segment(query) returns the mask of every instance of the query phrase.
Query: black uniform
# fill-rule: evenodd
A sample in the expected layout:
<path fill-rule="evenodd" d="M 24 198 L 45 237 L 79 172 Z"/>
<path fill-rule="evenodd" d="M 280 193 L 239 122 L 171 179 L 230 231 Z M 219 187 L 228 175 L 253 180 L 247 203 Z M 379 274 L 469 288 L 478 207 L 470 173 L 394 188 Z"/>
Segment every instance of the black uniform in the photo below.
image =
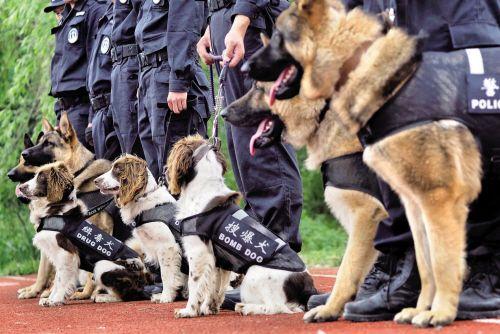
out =
<path fill-rule="evenodd" d="M 424 46 L 424 51 L 439 51 L 446 52 L 459 49 L 477 47 L 481 48 L 500 45 L 500 5 L 497 0 L 465 1 L 456 0 L 436 1 L 397 1 L 393 0 L 373 1 L 352 0 L 347 2 L 347 6 L 351 8 L 362 6 L 364 10 L 374 13 L 380 13 L 386 11 L 394 15 L 394 22 L 396 26 L 403 27 L 411 34 L 417 35 L 422 29 L 429 35 Z M 383 251 L 392 251 L 406 247 L 412 243 L 411 233 L 401 204 L 398 197 L 385 182 L 380 181 L 380 185 L 385 204 L 390 216 L 380 224 L 375 241 L 376 248 Z M 490 239 L 495 235 L 500 239 L 500 230 L 495 232 L 488 230 L 494 234 L 489 236 Z M 469 233 L 469 238 L 477 237 L 477 233 L 473 231 Z"/>
<path fill-rule="evenodd" d="M 205 1 L 165 0 L 144 0 L 138 15 L 135 36 L 141 53 L 139 57 L 140 64 L 139 89 L 139 134 L 148 166 L 157 179 L 161 174 L 169 151 L 172 145 L 181 138 L 198 132 L 205 137 L 206 127 L 210 109 L 208 83 L 199 63 L 196 51 L 196 44 L 199 39 L 205 24 L 207 12 Z M 166 105 L 168 92 L 188 92 L 188 109 L 176 114 L 170 111 Z"/>
<path fill-rule="evenodd" d="M 113 48 L 111 52 L 113 63 L 113 67 L 111 75 L 111 108 L 113 115 L 114 125 L 120 144 L 122 153 L 134 153 L 142 157 L 143 155 L 138 136 L 137 104 L 137 100 L 139 65 L 137 57 L 138 53 L 138 47 L 135 41 L 134 33 L 138 14 L 142 0 L 115 0 L 113 15 L 114 21 L 111 38 Z"/>
<path fill-rule="evenodd" d="M 264 150 L 259 150 L 254 157 L 250 156 L 248 146 L 250 139 L 255 132 L 257 128 L 240 128 L 225 123 L 227 134 L 227 142 L 233 170 L 238 187 L 243 194 L 246 202 L 245 210 L 264 225 L 290 244 L 295 251 L 301 251 L 301 240 L 299 232 L 299 227 L 302 208 L 302 185 L 295 152 L 291 146 L 280 142 Z M 245 61 L 262 46 L 260 32 L 266 29 L 266 22 L 262 11 L 267 5 L 274 18 L 289 5 L 287 1 L 226 0 L 210 1 L 211 9 L 210 24 L 213 52 L 220 55 L 225 48 L 224 39 L 231 27 L 233 16 L 240 14 L 251 18 L 251 23 L 245 36 Z M 225 97 L 225 103 L 229 104 L 242 96 L 251 88 L 252 80 L 240 71 L 240 67 L 244 62 L 243 60 L 239 66 L 228 71 L 224 93 Z M 219 63 L 215 65 L 220 72 Z"/>
<path fill-rule="evenodd" d="M 51 30 L 56 37 L 55 53 L 52 59 L 51 68 L 51 90 L 50 95 L 58 99 L 55 105 L 55 111 L 59 120 L 62 111 L 66 111 L 72 124 L 76 131 L 79 141 L 86 145 L 85 130 L 89 122 L 90 104 L 86 81 L 88 66 L 88 60 L 93 48 L 97 31 L 98 19 L 103 16 L 106 9 L 106 1 L 100 0 L 79 0 L 73 8 L 66 4 L 62 20 L 58 26 Z"/>
<path fill-rule="evenodd" d="M 111 161 L 120 154 L 120 149 L 116 134 L 114 130 L 111 110 L 110 105 L 111 79 L 111 71 L 112 67 L 111 56 L 111 33 L 113 22 L 113 3 L 109 2 L 107 9 L 104 15 L 99 19 L 96 40 L 89 60 L 89 64 L 87 82 L 92 106 L 89 119 L 92 124 L 92 133 L 94 150 L 96 158 L 105 158 Z"/>

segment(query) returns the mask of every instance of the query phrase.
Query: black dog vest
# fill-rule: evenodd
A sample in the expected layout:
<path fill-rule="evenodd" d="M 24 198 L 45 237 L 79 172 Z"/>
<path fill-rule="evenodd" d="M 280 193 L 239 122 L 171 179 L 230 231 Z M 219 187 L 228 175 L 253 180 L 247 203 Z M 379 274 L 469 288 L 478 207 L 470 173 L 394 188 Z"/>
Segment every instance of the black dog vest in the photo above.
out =
<path fill-rule="evenodd" d="M 359 152 L 351 154 L 327 160 L 322 165 L 321 170 L 323 178 L 324 187 L 331 186 L 336 188 L 360 191 L 372 196 L 382 203 L 382 199 L 376 174 L 367 167 L 362 158 L 362 152 Z"/>
<path fill-rule="evenodd" d="M 103 231 L 96 226 L 87 222 L 83 216 L 74 214 L 70 215 L 48 217 L 43 219 L 37 229 L 37 233 L 44 230 L 59 232 L 72 241 L 73 244 L 78 247 L 80 258 L 80 268 L 87 271 L 92 272 L 96 263 L 102 260 L 108 260 L 113 261 L 140 257 L 137 253 L 119 240 Z"/>
<path fill-rule="evenodd" d="M 305 271 L 305 265 L 298 255 L 286 243 L 265 227 L 251 217 L 237 205 L 231 204 L 216 207 L 206 212 L 182 219 L 180 223 L 183 236 L 196 235 L 205 240 L 211 240 L 216 258 L 216 265 L 220 268 L 238 273 L 245 273 L 251 265 L 258 265 L 274 269 L 278 269 L 296 272 Z"/>
<path fill-rule="evenodd" d="M 162 222 L 168 226 L 176 241 L 180 246 L 183 250 L 182 241 L 182 233 L 180 223 L 181 222 L 175 219 L 175 215 L 177 211 L 175 204 L 171 203 L 166 203 L 143 212 L 136 218 L 135 223 L 136 228 L 148 223 L 157 222 Z M 189 273 L 189 268 L 187 260 L 183 255 L 180 269 L 182 273 L 187 274 Z M 184 252 L 182 249 L 182 255 Z"/>
<path fill-rule="evenodd" d="M 417 70 L 413 76 L 396 95 L 383 106 L 370 120 L 360 134 L 360 138 L 364 145 L 373 143 L 395 133 L 424 124 L 445 119 L 461 122 L 474 134 L 480 144 L 485 163 L 484 168 L 485 173 L 492 169 L 491 162 L 499 160 L 494 158 L 500 143 L 500 47 L 495 47 L 488 48 L 461 50 L 450 52 L 429 52 L 423 53 L 422 60 Z"/>

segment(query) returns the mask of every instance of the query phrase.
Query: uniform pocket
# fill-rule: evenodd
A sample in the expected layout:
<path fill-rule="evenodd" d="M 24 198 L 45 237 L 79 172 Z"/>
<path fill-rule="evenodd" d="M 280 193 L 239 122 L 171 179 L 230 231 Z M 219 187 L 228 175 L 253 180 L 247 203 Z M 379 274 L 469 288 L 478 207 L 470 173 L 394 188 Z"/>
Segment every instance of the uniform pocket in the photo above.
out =
<path fill-rule="evenodd" d="M 68 24 L 68 28 L 66 34 L 66 39 L 67 43 L 66 44 L 69 48 L 80 47 L 84 46 L 85 34 L 84 24 L 85 20 L 85 15 L 81 15 L 83 16 L 78 16 L 73 18 Z"/>

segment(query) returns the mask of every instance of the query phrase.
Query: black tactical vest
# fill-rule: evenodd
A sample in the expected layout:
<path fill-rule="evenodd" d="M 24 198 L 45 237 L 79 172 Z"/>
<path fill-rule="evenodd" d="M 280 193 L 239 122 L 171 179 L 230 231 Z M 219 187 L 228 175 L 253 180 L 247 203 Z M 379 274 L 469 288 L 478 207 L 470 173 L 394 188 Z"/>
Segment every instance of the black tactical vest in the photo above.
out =
<path fill-rule="evenodd" d="M 470 64 L 468 55 L 469 51 L 461 50 L 450 52 L 424 52 L 419 67 L 413 76 L 395 96 L 390 100 L 371 118 L 366 126 L 360 133 L 360 139 L 364 145 L 376 142 L 388 136 L 413 127 L 439 120 L 455 120 L 464 124 L 473 134 L 479 142 L 484 160 L 483 170 L 486 174 L 492 170 L 500 167 L 497 162 L 496 167 L 492 165 L 494 161 L 498 161 L 496 155 L 500 146 L 500 47 L 492 47 L 473 50 L 480 53 L 482 74 L 473 73 L 472 68 L 477 67 Z"/>
<path fill-rule="evenodd" d="M 92 272 L 96 263 L 102 260 L 107 260 L 111 261 L 122 260 L 133 258 L 139 258 L 138 254 L 119 240 L 103 231 L 96 226 L 87 222 L 81 214 L 75 213 L 69 215 L 48 217 L 43 219 L 37 229 L 37 232 L 44 231 L 54 231 L 62 234 L 69 239 L 79 249 L 80 263 L 80 269 Z"/>
<path fill-rule="evenodd" d="M 135 226 L 136 228 L 148 223 L 155 222 L 162 222 L 168 226 L 176 241 L 180 246 L 182 251 L 181 272 L 185 274 L 189 274 L 189 268 L 187 260 L 184 255 L 182 243 L 182 233 L 180 225 L 180 221 L 175 220 L 175 215 L 177 211 L 177 206 L 173 203 L 166 203 L 142 212 L 135 220 Z"/>
<path fill-rule="evenodd" d="M 196 235 L 205 240 L 211 240 L 216 258 L 216 265 L 220 268 L 238 273 L 245 273 L 251 265 L 256 265 L 276 269 L 298 272 L 304 271 L 306 267 L 298 255 L 291 249 L 289 245 L 251 217 L 236 204 L 219 206 L 197 215 L 185 218 L 180 221 L 183 236 Z"/>

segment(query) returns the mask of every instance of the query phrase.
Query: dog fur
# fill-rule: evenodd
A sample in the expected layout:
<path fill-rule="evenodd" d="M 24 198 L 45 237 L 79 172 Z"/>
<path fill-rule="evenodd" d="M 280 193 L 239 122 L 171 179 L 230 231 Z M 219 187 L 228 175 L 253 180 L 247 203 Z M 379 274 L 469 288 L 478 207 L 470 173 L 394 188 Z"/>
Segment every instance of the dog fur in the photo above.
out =
<path fill-rule="evenodd" d="M 395 321 L 402 323 L 412 323 L 419 327 L 447 325 L 455 319 L 465 268 L 465 225 L 469 205 L 478 195 L 481 189 L 481 157 L 475 138 L 465 126 L 454 120 L 441 120 L 402 131 L 387 137 L 367 147 L 364 152 L 364 162 L 395 190 L 404 205 L 414 239 L 417 260 L 422 286 L 416 308 L 405 309 L 395 316 Z M 331 113 L 326 115 L 324 123 L 338 122 L 354 135 L 384 103 L 393 96 L 416 68 L 417 40 L 405 34 L 402 30 L 394 28 L 383 34 L 382 25 L 372 17 L 358 9 L 346 13 L 339 0 L 300 0 L 283 13 L 277 21 L 277 29 L 284 37 L 284 47 L 304 69 L 301 87 L 306 98 L 331 98 Z M 342 86 L 337 85 L 342 78 L 341 71 L 347 57 L 355 50 L 359 49 L 364 41 L 371 42 L 360 58 L 359 64 L 348 73 Z M 305 316 L 306 320 L 322 321 L 331 319 L 335 311 L 330 301 L 325 305 L 311 310 Z M 334 145 L 332 134 L 325 133 L 322 139 L 326 145 Z"/>
<path fill-rule="evenodd" d="M 165 186 L 158 186 L 145 161 L 132 155 L 124 155 L 115 161 L 110 170 L 95 180 L 97 186 L 104 194 L 114 194 L 116 203 L 120 206 L 122 218 L 125 224 L 133 226 L 135 219 L 143 212 L 165 203 L 175 203 L 175 199 L 169 194 Z M 133 234 L 140 242 L 146 257 L 145 261 L 155 265 L 159 265 L 163 284 L 162 294 L 153 295 L 152 300 L 156 302 L 167 303 L 174 301 L 179 291 L 187 286 L 187 276 L 180 271 L 182 255 L 181 247 L 176 241 L 169 227 L 162 222 L 151 222 L 135 228 Z"/>
<path fill-rule="evenodd" d="M 319 114 L 327 102 L 323 99 L 309 100 L 300 94 L 288 100 L 277 100 L 271 108 L 269 104 L 269 93 L 272 83 L 256 82 L 255 86 L 244 96 L 230 105 L 226 109 L 226 120 L 237 126 L 245 126 L 247 118 L 253 122 L 267 115 L 266 109 L 278 116 L 285 126 L 283 138 L 298 149 L 306 145 L 308 156 L 306 162 L 307 168 L 314 169 L 324 161 L 330 159 L 363 151 L 361 145 L 357 137 L 346 131 L 337 123 L 331 123 L 327 125 L 332 134 L 336 134 L 337 138 L 334 145 L 325 145 L 321 138 L 319 129 L 325 126 L 319 122 Z M 343 258 L 331 296 L 332 318 L 339 318 L 344 306 L 355 294 L 364 277 L 373 264 L 377 253 L 373 246 L 373 242 L 379 222 L 387 217 L 387 213 L 382 203 L 377 199 L 363 192 L 330 186 L 326 186 L 324 193 L 325 201 L 333 214 L 339 221 L 349 235 L 346 251 Z M 231 119 L 238 119 L 236 123 Z"/>
<path fill-rule="evenodd" d="M 203 212 L 209 203 L 216 198 L 221 199 L 224 204 L 239 199 L 239 194 L 231 190 L 225 185 L 223 175 L 226 168 L 225 160 L 220 152 L 211 150 L 196 163 L 194 156 L 197 149 L 208 142 L 197 135 L 184 138 L 175 144 L 167 162 L 167 173 L 170 192 L 175 195 L 179 194 L 178 204 L 179 208 L 177 218 L 182 219 Z M 235 310 L 243 315 L 254 314 L 269 314 L 302 312 L 309 295 L 315 293 L 312 279 L 307 272 L 295 273 L 253 265 L 248 270 L 241 285 L 241 296 L 242 302 L 236 305 Z M 183 236 L 183 243 L 190 270 L 189 279 L 189 298 L 186 307 L 175 311 L 175 318 L 194 317 L 218 313 L 224 298 L 224 294 L 229 283 L 230 272 L 217 268 L 211 240 L 203 240 L 197 236 Z"/>

